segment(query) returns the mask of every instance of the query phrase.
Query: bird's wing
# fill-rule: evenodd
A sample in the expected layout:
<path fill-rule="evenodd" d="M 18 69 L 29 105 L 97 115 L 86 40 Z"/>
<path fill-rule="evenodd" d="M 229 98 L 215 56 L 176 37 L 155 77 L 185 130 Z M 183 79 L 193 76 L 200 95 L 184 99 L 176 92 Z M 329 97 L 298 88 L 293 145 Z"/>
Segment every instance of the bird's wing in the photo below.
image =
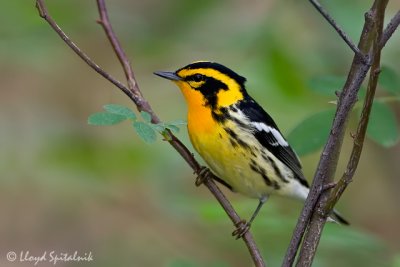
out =
<path fill-rule="evenodd" d="M 273 119 L 265 112 L 263 108 L 252 99 L 249 96 L 248 98 L 240 102 L 238 107 L 251 122 L 251 126 L 255 137 L 260 143 L 278 159 L 290 168 L 294 173 L 299 182 L 305 186 L 309 187 L 307 180 L 305 179 L 301 168 L 301 164 L 298 157 L 283 136 Z"/>

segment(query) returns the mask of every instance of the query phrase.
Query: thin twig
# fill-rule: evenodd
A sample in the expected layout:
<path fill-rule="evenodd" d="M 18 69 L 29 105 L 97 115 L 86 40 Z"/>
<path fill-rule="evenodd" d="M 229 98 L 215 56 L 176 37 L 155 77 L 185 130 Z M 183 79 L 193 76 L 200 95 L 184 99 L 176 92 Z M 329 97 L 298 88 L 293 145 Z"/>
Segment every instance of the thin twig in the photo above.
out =
<path fill-rule="evenodd" d="M 103 27 L 121 63 L 128 81 L 128 88 L 120 82 L 112 77 L 95 63 L 76 45 L 69 38 L 56 23 L 49 14 L 43 0 L 37 0 L 36 5 L 40 16 L 47 21 L 50 25 L 69 47 L 93 69 L 115 85 L 127 95 L 135 104 L 138 108 L 151 114 L 153 122 L 159 122 L 159 119 L 152 109 L 149 103 L 143 97 L 136 81 L 129 61 L 116 36 L 111 27 L 104 1 L 100 0 L 97 1 L 100 15 L 100 23 Z M 205 185 L 215 197 L 221 205 L 232 221 L 236 226 L 241 220 L 230 203 L 212 179 L 207 179 L 204 183 Z M 166 139 L 198 175 L 201 166 L 196 160 L 193 155 L 181 141 L 169 131 Z M 248 231 L 242 238 L 247 246 L 256 267 L 260 267 L 265 266 L 264 261 L 251 233 Z"/>
<path fill-rule="evenodd" d="M 106 5 L 104 0 L 97 0 L 98 11 L 100 16 L 100 18 L 97 22 L 102 26 L 112 46 L 115 53 L 121 64 L 126 77 L 127 83 L 129 88 L 133 93 L 133 94 L 137 95 L 138 99 L 145 101 L 140 91 L 136 80 L 134 74 L 131 64 L 122 47 L 113 29 L 109 19 L 107 10 Z M 142 103 L 139 105 L 148 106 L 148 103 Z"/>
<path fill-rule="evenodd" d="M 387 42 L 391 37 L 392 35 L 396 30 L 400 23 L 400 9 L 391 20 L 386 27 L 382 35 L 379 45 L 381 49 L 385 46 Z"/>
<path fill-rule="evenodd" d="M 321 5 L 317 0 L 309 0 L 311 3 L 319 12 L 329 23 L 337 32 L 346 43 L 353 51 L 355 54 L 360 56 L 360 58 L 363 58 L 363 54 L 361 53 L 359 49 L 347 34 L 335 21 L 329 14 Z"/>
<path fill-rule="evenodd" d="M 102 76 L 116 86 L 128 96 L 131 100 L 136 101 L 135 97 L 129 89 L 119 81 L 114 78 L 105 71 L 98 65 L 91 60 L 89 56 L 84 53 L 61 29 L 48 13 L 47 9 L 42 0 L 38 0 L 36 3 L 36 6 L 39 12 L 40 17 L 47 21 L 50 26 L 75 53 L 86 63 L 93 69 Z"/>

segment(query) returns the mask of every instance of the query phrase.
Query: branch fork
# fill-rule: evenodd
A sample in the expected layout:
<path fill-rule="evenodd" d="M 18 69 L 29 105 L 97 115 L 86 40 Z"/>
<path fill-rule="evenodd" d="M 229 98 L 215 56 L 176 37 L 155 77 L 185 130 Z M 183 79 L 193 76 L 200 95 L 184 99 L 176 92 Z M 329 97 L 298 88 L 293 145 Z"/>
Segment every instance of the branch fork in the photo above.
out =
<path fill-rule="evenodd" d="M 373 5 L 369 11 L 365 13 L 365 22 L 359 43 L 357 46 L 321 5 L 317 0 L 309 0 L 313 5 L 337 32 L 344 41 L 355 54 L 346 82 L 342 91 L 336 94 L 338 98 L 337 111 L 333 123 L 329 138 L 324 149 L 306 202 L 299 218 L 285 257 L 282 266 L 286 267 L 293 266 L 294 260 L 303 239 L 303 243 L 296 266 L 311 266 L 326 219 L 348 185 L 352 181 L 361 153 L 376 86 L 380 71 L 380 52 L 400 24 L 400 10 L 392 19 L 383 32 L 383 25 L 384 13 L 388 0 L 375 0 Z M 117 87 L 133 101 L 139 111 L 145 111 L 151 114 L 153 124 L 161 121 L 141 93 L 129 60 L 112 28 L 104 0 L 96 0 L 100 18 L 96 21 L 104 30 L 116 55 L 120 62 L 126 77 L 127 86 L 114 78 L 92 60 L 66 35 L 49 14 L 43 0 L 36 0 L 36 4 L 39 14 L 74 52 L 93 69 Z M 212 179 L 216 177 L 207 169 L 201 167 L 187 147 L 169 131 L 165 131 L 164 139 L 170 143 L 194 171 L 198 175 L 196 185 L 204 184 L 219 202 L 235 226 L 239 226 L 244 223 L 235 211 L 230 203 Z M 357 93 L 370 68 L 371 68 L 367 94 L 357 132 L 351 136 L 354 140 L 353 149 L 345 172 L 340 180 L 336 183 L 333 179 L 349 113 L 357 99 Z M 261 267 L 266 265 L 256 244 L 250 232 L 246 231 L 241 237 L 246 244 L 255 266 Z"/>

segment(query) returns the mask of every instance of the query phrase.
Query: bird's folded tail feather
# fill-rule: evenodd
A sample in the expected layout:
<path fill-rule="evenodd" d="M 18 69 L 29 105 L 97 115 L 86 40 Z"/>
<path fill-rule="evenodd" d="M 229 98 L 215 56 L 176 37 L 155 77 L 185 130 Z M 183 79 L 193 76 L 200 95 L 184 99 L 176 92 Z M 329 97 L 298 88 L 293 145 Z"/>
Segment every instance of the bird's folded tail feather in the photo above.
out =
<path fill-rule="evenodd" d="M 339 213 L 335 210 L 333 210 L 328 219 L 329 220 L 337 223 L 343 225 L 349 225 L 350 223 L 339 214 L 341 213 Z"/>

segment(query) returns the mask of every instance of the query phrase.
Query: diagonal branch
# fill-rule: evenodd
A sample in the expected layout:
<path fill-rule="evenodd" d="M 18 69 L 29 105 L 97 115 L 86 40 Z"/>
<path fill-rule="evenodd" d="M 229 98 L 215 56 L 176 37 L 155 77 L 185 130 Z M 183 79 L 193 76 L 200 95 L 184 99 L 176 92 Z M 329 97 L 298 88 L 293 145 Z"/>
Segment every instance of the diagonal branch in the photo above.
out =
<path fill-rule="evenodd" d="M 93 62 L 88 55 L 87 55 L 67 36 L 57 24 L 48 13 L 47 9 L 43 1 L 40 0 L 36 2 L 36 6 L 39 12 L 40 17 L 47 21 L 50 26 L 77 55 L 94 70 L 121 90 L 124 93 L 133 101 L 135 102 L 136 98 L 134 94 L 124 85 L 119 81 L 114 78 L 100 67 L 100 66 Z"/>
<path fill-rule="evenodd" d="M 359 49 L 350 38 L 347 34 L 335 21 L 329 14 L 321 5 L 317 0 L 309 0 L 311 3 L 319 12 L 329 23 L 337 32 L 340 36 L 346 43 L 354 52 L 355 54 L 361 56 L 362 58 L 362 54 Z"/>
<path fill-rule="evenodd" d="M 134 76 L 133 70 L 127 57 L 118 39 L 112 29 L 108 16 L 104 0 L 97 0 L 100 17 L 99 23 L 102 25 L 124 70 L 128 83 L 128 88 L 110 75 L 95 63 L 66 35 L 49 14 L 43 0 L 36 0 L 36 6 L 40 15 L 73 51 L 93 69 L 116 86 L 128 96 L 134 103 L 138 109 L 148 112 L 152 115 L 152 120 L 155 124 L 160 121 L 145 98 L 142 95 Z M 225 196 L 212 179 L 206 179 L 204 182 L 205 185 L 219 202 L 235 226 L 241 223 L 241 219 Z M 200 174 L 201 166 L 196 160 L 193 155 L 181 141 L 169 131 L 164 134 L 165 139 L 169 142 L 197 174 Z M 258 267 L 266 266 L 264 261 L 250 231 L 249 231 L 242 237 L 248 249 L 254 263 Z M 218 178 L 211 174 L 211 178 Z"/>
<path fill-rule="evenodd" d="M 392 35 L 396 30 L 400 23 L 400 9 L 391 20 L 386 27 L 382 35 L 379 45 L 381 49 L 385 46 L 387 42 L 391 37 Z"/>

